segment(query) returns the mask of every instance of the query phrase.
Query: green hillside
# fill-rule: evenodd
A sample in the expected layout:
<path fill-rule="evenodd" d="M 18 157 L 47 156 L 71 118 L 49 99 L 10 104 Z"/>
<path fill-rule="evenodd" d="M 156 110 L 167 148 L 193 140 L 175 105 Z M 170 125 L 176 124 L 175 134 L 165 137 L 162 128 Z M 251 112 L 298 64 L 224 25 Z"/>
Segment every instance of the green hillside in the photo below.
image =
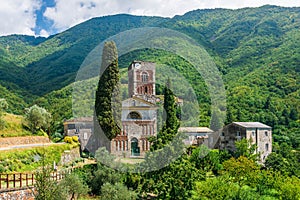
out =
<path fill-rule="evenodd" d="M 145 17 L 126 15 L 119 15 L 95 18 L 78 25 L 66 31 L 48 38 L 35 38 L 27 36 L 12 36 L 0 37 L 0 82 L 1 86 L 0 97 L 6 98 L 11 106 L 9 112 L 22 113 L 26 106 L 36 103 L 49 109 L 54 117 L 54 130 L 61 131 L 62 119 L 72 117 L 71 105 L 72 87 L 71 83 L 75 80 L 76 73 L 85 58 L 94 47 L 107 38 L 123 31 L 135 28 L 151 26 L 169 28 L 186 34 L 191 37 L 205 48 L 213 58 L 223 77 L 227 92 L 227 122 L 236 121 L 260 121 L 274 127 L 275 141 L 287 142 L 295 148 L 300 148 L 299 118 L 300 108 L 300 31 L 300 8 L 285 8 L 273 6 L 264 6 L 259 8 L 247 8 L 235 10 L 221 9 L 197 10 L 173 18 Z M 198 121 L 200 125 L 208 126 L 210 118 L 210 101 L 205 84 L 201 78 L 195 76 L 192 68 L 181 58 L 167 52 L 150 49 L 131 52 L 120 58 L 120 67 L 125 70 L 131 60 L 139 59 L 153 61 L 161 65 L 167 65 L 179 71 L 191 84 L 196 93 L 201 108 Z"/>
<path fill-rule="evenodd" d="M 22 124 L 24 122 L 24 118 L 22 116 L 11 114 L 5 114 L 3 118 L 6 123 L 4 129 L 0 130 L 0 136 L 1 138 L 12 137 L 30 136 L 34 135 L 32 133 L 24 128 Z"/>

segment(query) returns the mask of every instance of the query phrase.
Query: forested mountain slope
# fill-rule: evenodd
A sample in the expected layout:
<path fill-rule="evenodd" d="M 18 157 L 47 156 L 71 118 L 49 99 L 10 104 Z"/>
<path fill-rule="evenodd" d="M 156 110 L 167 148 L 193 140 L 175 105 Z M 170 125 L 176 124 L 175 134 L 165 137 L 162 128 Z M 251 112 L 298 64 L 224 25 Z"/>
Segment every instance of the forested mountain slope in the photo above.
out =
<path fill-rule="evenodd" d="M 299 148 L 299 139 L 300 71 L 300 8 L 285 8 L 274 6 L 265 6 L 258 8 L 247 8 L 235 10 L 220 9 L 197 10 L 189 12 L 182 16 L 176 16 L 172 18 L 148 17 L 143 17 L 127 15 L 119 15 L 95 18 L 78 25 L 66 31 L 48 38 L 35 38 L 27 36 L 12 36 L 0 37 L 0 84 L 9 90 L 1 93 L 1 98 L 4 92 L 12 108 L 12 112 L 21 113 L 25 106 L 34 102 L 39 102 L 54 113 L 60 113 L 58 121 L 71 116 L 71 103 L 72 83 L 83 60 L 90 51 L 103 40 L 120 32 L 134 28 L 151 26 L 168 28 L 182 32 L 190 36 L 205 48 L 213 58 L 223 76 L 227 91 L 227 122 L 236 121 L 261 121 L 274 127 L 275 137 L 278 141 L 286 141 Z M 195 80 L 189 68 L 186 68 L 180 58 L 170 61 L 164 52 L 155 53 L 150 50 L 145 51 L 128 54 L 121 61 L 120 67 L 126 68 L 131 59 L 138 58 L 157 62 L 182 69 L 180 70 L 191 83 Z M 210 101 L 207 97 L 205 86 L 201 82 L 194 82 L 194 88 L 198 88 L 199 101 L 203 106 L 206 117 L 210 117 L 209 107 Z M 203 125 L 207 125 L 209 119 L 201 117 L 199 121 Z M 24 99 L 19 101 L 15 99 Z"/>

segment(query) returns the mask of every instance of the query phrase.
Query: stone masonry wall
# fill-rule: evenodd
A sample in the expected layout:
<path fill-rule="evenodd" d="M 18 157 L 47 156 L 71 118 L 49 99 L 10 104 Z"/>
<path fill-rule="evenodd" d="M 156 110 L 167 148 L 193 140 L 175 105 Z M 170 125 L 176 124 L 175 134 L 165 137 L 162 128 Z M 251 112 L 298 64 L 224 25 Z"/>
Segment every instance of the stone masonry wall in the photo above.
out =
<path fill-rule="evenodd" d="M 32 189 L 22 189 L 24 190 L 10 191 L 6 191 L 0 192 L 0 200 L 34 200 L 34 197 Z"/>
<path fill-rule="evenodd" d="M 0 138 L 0 147 L 12 146 L 17 145 L 28 144 L 45 143 L 49 143 L 50 141 L 48 137 L 42 136 L 26 136 L 24 137 L 14 137 L 4 138 Z"/>
<path fill-rule="evenodd" d="M 77 148 L 72 149 L 69 151 L 65 151 L 62 155 L 59 165 L 66 165 L 71 163 L 77 159 L 78 158 L 80 158 L 80 152 L 79 147 Z"/>

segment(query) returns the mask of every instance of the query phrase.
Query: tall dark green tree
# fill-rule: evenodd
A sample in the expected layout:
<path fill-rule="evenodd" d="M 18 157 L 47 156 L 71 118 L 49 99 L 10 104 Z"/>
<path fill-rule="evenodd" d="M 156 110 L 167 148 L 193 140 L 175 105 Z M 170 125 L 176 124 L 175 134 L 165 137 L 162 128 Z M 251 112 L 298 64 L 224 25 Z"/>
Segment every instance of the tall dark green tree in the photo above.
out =
<path fill-rule="evenodd" d="M 172 141 L 175 136 L 177 135 L 179 126 L 179 121 L 176 115 L 178 111 L 177 110 L 177 105 L 175 101 L 175 97 L 171 89 L 171 84 L 169 78 L 164 88 L 164 113 L 166 117 L 166 121 L 163 126 L 162 130 L 157 134 L 157 136 L 153 142 L 153 145 L 151 146 L 151 150 L 154 151 L 162 148 L 171 141 Z"/>
<path fill-rule="evenodd" d="M 175 97 L 171 89 L 171 83 L 169 78 L 164 89 L 164 108 L 166 115 L 166 121 L 165 128 L 170 128 L 174 130 L 177 129 L 179 124 L 178 119 L 176 115 L 177 105 L 175 101 Z"/>
<path fill-rule="evenodd" d="M 95 106 L 95 110 L 98 121 L 101 128 L 106 136 L 111 140 L 121 131 L 120 126 L 121 103 L 120 94 L 120 87 L 119 83 L 120 77 L 118 65 L 118 58 L 117 49 L 115 43 L 111 41 L 107 41 L 104 45 L 102 56 L 102 60 L 100 72 L 100 78 L 98 83 L 98 87 L 96 93 Z"/>

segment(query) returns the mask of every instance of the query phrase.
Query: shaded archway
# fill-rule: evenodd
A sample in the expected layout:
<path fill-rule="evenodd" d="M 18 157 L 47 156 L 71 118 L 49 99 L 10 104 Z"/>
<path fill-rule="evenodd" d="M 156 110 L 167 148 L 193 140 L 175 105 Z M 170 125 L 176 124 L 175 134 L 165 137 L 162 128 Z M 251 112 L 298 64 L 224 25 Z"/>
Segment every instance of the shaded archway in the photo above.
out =
<path fill-rule="evenodd" d="M 131 156 L 140 156 L 140 147 L 138 145 L 138 140 L 137 138 L 133 138 L 131 141 Z"/>
<path fill-rule="evenodd" d="M 142 119 L 142 118 L 141 114 L 135 111 L 130 112 L 127 116 L 127 119 Z"/>

